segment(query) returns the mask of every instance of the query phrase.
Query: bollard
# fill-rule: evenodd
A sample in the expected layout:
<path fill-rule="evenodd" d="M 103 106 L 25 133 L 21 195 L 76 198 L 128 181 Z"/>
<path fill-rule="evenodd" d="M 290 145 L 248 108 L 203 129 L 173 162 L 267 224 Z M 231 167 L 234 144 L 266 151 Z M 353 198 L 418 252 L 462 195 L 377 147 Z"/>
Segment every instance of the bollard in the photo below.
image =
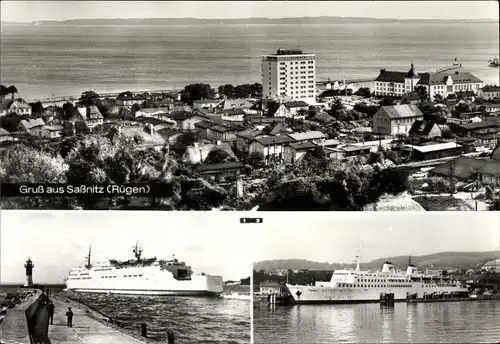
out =
<path fill-rule="evenodd" d="M 167 343 L 170 344 L 174 344 L 174 332 L 172 331 L 167 331 Z"/>
<path fill-rule="evenodd" d="M 147 337 L 147 325 L 146 323 L 142 323 L 141 326 L 141 334 L 143 337 Z"/>

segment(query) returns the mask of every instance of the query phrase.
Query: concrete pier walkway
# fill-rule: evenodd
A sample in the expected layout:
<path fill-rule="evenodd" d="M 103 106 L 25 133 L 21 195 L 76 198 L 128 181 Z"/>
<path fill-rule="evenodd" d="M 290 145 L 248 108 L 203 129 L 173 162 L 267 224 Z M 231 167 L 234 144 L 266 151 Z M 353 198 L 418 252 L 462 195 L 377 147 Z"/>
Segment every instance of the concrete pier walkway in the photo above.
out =
<path fill-rule="evenodd" d="M 88 316 L 83 309 L 72 307 L 74 315 L 72 328 L 67 327 L 65 314 L 70 304 L 64 302 L 54 297 L 51 298 L 55 306 L 55 311 L 53 325 L 49 325 L 49 337 L 51 344 L 75 343 L 96 344 L 144 344 L 145 342 L 132 337 L 102 323 Z"/>

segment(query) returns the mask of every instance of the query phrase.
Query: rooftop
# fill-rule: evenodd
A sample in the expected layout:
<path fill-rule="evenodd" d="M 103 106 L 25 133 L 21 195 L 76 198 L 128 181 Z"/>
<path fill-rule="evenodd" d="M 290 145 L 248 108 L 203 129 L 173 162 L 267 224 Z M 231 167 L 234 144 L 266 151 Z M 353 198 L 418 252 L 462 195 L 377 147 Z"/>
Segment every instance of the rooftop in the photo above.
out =
<path fill-rule="evenodd" d="M 462 124 L 453 124 L 464 129 L 468 130 L 472 130 L 485 128 L 494 127 L 500 127 L 500 121 L 496 120 L 489 119 L 481 122 L 468 123 Z"/>
<path fill-rule="evenodd" d="M 366 146 L 350 145 L 346 145 L 348 146 L 340 147 L 340 149 L 346 152 L 352 152 L 359 151 L 370 150 L 371 148 L 371 146 Z"/>
<path fill-rule="evenodd" d="M 309 104 L 303 101 L 293 101 L 289 102 L 284 102 L 283 104 L 288 108 L 306 107 L 309 107 Z"/>
<path fill-rule="evenodd" d="M 253 141 L 254 140 L 265 146 L 267 146 L 277 144 L 281 144 L 294 142 L 295 140 L 287 135 L 279 135 L 277 136 L 260 136 L 254 137 Z"/>
<path fill-rule="evenodd" d="M 305 150 L 312 149 L 318 147 L 318 146 L 310 142 L 302 142 L 298 143 L 291 143 L 289 144 L 293 149 L 298 150 Z"/>
<path fill-rule="evenodd" d="M 306 132 L 289 134 L 287 135 L 297 141 L 309 140 L 318 139 L 322 139 L 327 138 L 327 135 L 319 131 L 308 131 Z"/>
<path fill-rule="evenodd" d="M 64 128 L 63 127 L 62 125 L 49 125 L 51 126 L 46 125 L 45 127 L 44 125 L 44 129 L 50 131 L 60 131 Z"/>
<path fill-rule="evenodd" d="M 227 162 L 208 164 L 198 165 L 194 167 L 194 170 L 199 173 L 211 171 L 225 170 L 232 169 L 239 169 L 245 167 L 245 165 L 238 161 L 236 162 Z"/>
<path fill-rule="evenodd" d="M 3 128 L 0 127 L 0 136 L 4 136 L 9 135 L 11 134 Z"/>
<path fill-rule="evenodd" d="M 201 121 L 194 124 L 195 127 L 199 127 L 205 129 L 209 128 L 216 125 L 217 124 L 210 121 L 206 120 L 202 121 Z"/>
<path fill-rule="evenodd" d="M 45 124 L 43 120 L 44 119 L 38 118 L 37 119 L 23 120 L 20 122 L 25 128 L 29 130 L 36 127 L 42 126 L 46 125 Z"/>
<path fill-rule="evenodd" d="M 492 85 L 487 85 L 482 88 L 483 93 L 484 92 L 500 92 L 500 86 Z"/>
<path fill-rule="evenodd" d="M 410 148 L 417 151 L 424 153 L 442 150 L 462 147 L 461 145 L 456 143 L 457 142 L 448 142 L 444 143 L 432 144 L 429 145 L 421 146 L 405 145 L 406 148 Z"/>
<path fill-rule="evenodd" d="M 221 100 L 205 99 L 201 100 L 197 100 L 193 101 L 193 103 L 198 104 L 217 104 L 221 103 Z"/>
<path fill-rule="evenodd" d="M 210 130 L 213 131 L 224 133 L 227 132 L 236 130 L 233 127 L 229 126 L 222 125 L 218 124 L 215 125 L 210 127 Z"/>
<path fill-rule="evenodd" d="M 404 118 L 419 117 L 423 117 L 423 114 L 417 106 L 412 104 L 406 104 L 402 105 L 394 105 L 384 106 L 379 109 L 377 113 L 382 112 L 388 115 L 391 119 Z"/>

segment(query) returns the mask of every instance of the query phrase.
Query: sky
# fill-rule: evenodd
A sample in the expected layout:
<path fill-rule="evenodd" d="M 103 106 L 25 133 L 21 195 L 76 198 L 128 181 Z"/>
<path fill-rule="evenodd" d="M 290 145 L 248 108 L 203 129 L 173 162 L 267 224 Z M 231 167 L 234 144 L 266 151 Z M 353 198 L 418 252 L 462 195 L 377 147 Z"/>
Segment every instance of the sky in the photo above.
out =
<path fill-rule="evenodd" d="M 1 8 L 1 21 L 28 22 L 44 20 L 54 21 L 73 19 L 114 18 L 213 18 L 221 19 L 232 18 L 266 17 L 277 18 L 283 17 L 326 16 L 361 17 L 407 19 L 498 19 L 498 12 L 499 6 L 497 1 L 345 1 L 260 1 L 256 2 L 248 1 L 157 1 L 7 1 L 2 0 L 0 4 Z"/>
<path fill-rule="evenodd" d="M 320 262 L 339 263 L 352 263 L 360 247 L 362 248 L 361 261 L 367 262 L 376 259 L 395 256 L 410 255 L 417 256 L 447 251 L 476 252 L 500 250 L 500 217 L 498 213 L 482 212 L 451 212 L 435 213 L 423 212 L 405 213 L 397 212 L 361 213 L 357 212 L 345 213 L 318 213 L 318 217 L 308 212 L 302 213 L 286 213 L 286 222 L 282 217 L 266 216 L 264 224 L 254 236 L 261 238 L 254 252 L 255 261 L 278 259 L 303 259 Z"/>
<path fill-rule="evenodd" d="M 193 212 L 101 212 L 97 211 L 85 212 L 56 212 L 2 211 L 0 222 L 0 283 L 23 283 L 25 278 L 24 262 L 30 257 L 34 263 L 33 277 L 34 283 L 62 283 L 70 268 L 82 266 L 91 243 L 92 247 L 92 259 L 94 263 L 108 258 L 123 260 L 134 259 L 132 248 L 138 240 L 144 251 L 142 256 L 170 259 L 174 253 L 178 259 L 191 266 L 195 273 L 204 272 L 213 275 L 222 275 L 224 280 L 237 280 L 250 276 L 252 268 L 251 249 L 247 244 L 251 233 L 243 230 L 239 225 L 239 216 L 220 212 L 207 213 Z"/>

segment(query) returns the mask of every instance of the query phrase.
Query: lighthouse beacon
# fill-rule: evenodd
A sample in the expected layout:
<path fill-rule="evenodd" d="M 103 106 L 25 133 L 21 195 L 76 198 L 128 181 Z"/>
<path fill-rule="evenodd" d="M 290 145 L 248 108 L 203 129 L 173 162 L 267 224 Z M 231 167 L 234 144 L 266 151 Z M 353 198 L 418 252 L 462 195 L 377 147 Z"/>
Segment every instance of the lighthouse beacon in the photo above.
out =
<path fill-rule="evenodd" d="M 24 286 L 25 287 L 33 287 L 33 281 L 32 274 L 34 266 L 33 262 L 31 261 L 30 257 L 29 257 L 24 266 L 25 266 L 26 272 L 26 280 Z"/>

